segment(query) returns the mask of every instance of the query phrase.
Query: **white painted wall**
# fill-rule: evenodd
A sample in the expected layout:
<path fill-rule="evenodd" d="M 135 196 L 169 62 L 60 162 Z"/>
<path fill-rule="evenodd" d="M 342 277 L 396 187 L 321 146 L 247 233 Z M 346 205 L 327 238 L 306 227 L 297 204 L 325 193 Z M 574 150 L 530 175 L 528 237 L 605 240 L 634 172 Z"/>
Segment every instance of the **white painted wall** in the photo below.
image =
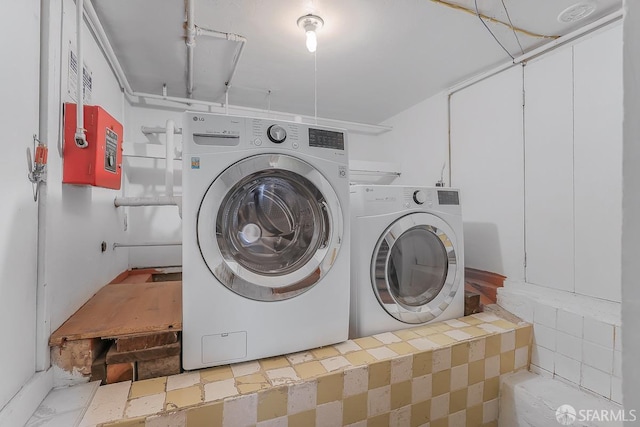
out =
<path fill-rule="evenodd" d="M 1 357 L 0 370 L 0 410 L 35 373 L 36 313 L 36 267 L 37 205 L 34 201 L 31 184 L 27 179 L 25 149 L 32 146 L 32 135 L 38 133 L 38 98 L 40 2 L 36 0 L 11 0 L 3 8 L 4 12 L 0 14 L 0 49 L 5 59 L 11 58 L 0 69 L 0 114 L 3 132 L 3 159 L 0 178 L 3 201 L 0 212 L 0 323 L 5 326 L 3 334 L 6 345 Z"/>
<path fill-rule="evenodd" d="M 516 66 L 454 93 L 451 97 L 451 156 L 452 186 L 460 188 L 465 238 L 465 263 L 469 267 L 496 273 L 518 280 L 524 279 L 524 175 L 522 89 L 522 67 Z"/>
<path fill-rule="evenodd" d="M 640 288 L 637 281 L 640 276 L 640 264 L 637 259 L 640 252 L 640 166 L 640 119 L 640 48 L 640 3 L 634 0 L 624 0 L 625 8 L 623 46 L 624 78 L 623 169 L 623 218 L 622 241 L 622 287 L 623 361 L 622 361 L 624 405 L 626 409 L 640 409 L 640 371 L 637 366 L 637 362 L 640 358 L 640 342 L 637 329 L 640 324 Z"/>
<path fill-rule="evenodd" d="M 444 166 L 444 181 L 448 184 L 449 168 L 447 109 L 447 93 L 441 93 L 427 99 L 404 111 L 384 121 L 383 125 L 392 126 L 392 130 L 377 137 L 368 139 L 351 145 L 350 159 L 358 160 L 381 161 L 399 163 L 401 176 L 392 183 L 395 184 L 433 186 L 439 180 Z"/>
<path fill-rule="evenodd" d="M 45 273 L 50 305 L 50 326 L 52 331 L 58 327 L 99 289 L 128 267 L 128 253 L 126 249 L 112 250 L 113 241 L 125 239 L 124 224 L 124 213 L 114 207 L 113 200 L 121 192 L 107 189 L 62 184 L 62 160 L 60 145 L 60 128 L 52 125 L 47 136 L 50 144 L 47 206 L 46 269 Z M 112 72 L 85 24 L 84 29 L 84 61 L 93 73 L 93 89 L 92 104 L 100 105 L 119 121 L 124 121 L 123 96 Z M 51 16 L 52 22 L 62 22 L 61 36 L 55 34 L 60 24 L 53 25 L 52 37 L 60 37 L 60 52 L 50 66 L 57 69 L 58 80 L 50 88 L 51 96 L 61 101 L 51 107 L 48 112 L 51 118 L 59 117 L 62 122 L 61 103 L 71 100 L 67 92 L 69 44 L 75 45 L 75 3 L 71 0 L 52 0 L 61 5 L 58 10 L 63 15 Z M 107 241 L 108 250 L 102 254 L 100 247 L 101 241 Z"/>

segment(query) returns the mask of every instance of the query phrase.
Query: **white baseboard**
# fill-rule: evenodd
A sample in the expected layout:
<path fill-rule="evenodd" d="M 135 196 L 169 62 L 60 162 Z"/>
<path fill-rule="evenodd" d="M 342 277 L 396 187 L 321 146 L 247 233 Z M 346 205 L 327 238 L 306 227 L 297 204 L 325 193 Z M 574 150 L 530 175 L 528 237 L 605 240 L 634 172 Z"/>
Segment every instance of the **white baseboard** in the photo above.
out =
<path fill-rule="evenodd" d="M 21 426 L 25 425 L 42 401 L 53 387 L 53 369 L 48 370 L 35 373 L 31 378 L 9 402 L 0 411 L 0 426 Z"/>

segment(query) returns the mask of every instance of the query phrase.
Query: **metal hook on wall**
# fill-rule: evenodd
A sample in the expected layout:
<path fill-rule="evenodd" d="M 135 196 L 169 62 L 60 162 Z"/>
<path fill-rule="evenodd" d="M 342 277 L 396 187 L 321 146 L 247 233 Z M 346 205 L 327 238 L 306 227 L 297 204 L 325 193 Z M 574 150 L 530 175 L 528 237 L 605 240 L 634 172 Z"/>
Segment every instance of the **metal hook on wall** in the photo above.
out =
<path fill-rule="evenodd" d="M 33 184 L 33 189 L 34 201 L 37 201 L 39 192 L 40 184 L 46 182 L 46 170 L 48 150 L 47 146 L 40 141 L 34 133 L 33 138 L 33 149 L 34 155 L 32 159 L 31 148 L 27 147 L 28 177 L 29 181 Z"/>

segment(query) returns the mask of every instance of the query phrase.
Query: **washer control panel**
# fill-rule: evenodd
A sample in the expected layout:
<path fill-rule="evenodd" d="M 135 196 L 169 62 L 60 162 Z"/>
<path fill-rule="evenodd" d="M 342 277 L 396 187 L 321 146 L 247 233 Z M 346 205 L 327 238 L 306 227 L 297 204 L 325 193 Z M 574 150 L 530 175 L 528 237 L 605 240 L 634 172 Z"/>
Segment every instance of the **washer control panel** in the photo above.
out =
<path fill-rule="evenodd" d="M 283 143 L 287 137 L 287 133 L 285 129 L 279 125 L 275 124 L 270 126 L 267 130 L 267 135 L 269 139 L 274 143 L 279 144 Z"/>

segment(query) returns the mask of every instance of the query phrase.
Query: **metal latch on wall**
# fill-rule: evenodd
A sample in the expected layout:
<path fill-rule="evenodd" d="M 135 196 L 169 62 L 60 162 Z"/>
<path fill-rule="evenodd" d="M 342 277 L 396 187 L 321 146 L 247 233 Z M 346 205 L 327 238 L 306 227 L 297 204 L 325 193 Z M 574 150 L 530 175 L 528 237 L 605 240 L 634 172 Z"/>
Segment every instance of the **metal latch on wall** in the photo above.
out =
<path fill-rule="evenodd" d="M 40 187 L 40 184 L 46 182 L 46 170 L 48 150 L 47 146 L 39 141 L 37 135 L 33 134 L 33 148 L 34 156 L 32 157 L 31 149 L 27 147 L 28 177 L 29 181 L 33 184 L 33 189 L 34 201 L 37 201 Z"/>

